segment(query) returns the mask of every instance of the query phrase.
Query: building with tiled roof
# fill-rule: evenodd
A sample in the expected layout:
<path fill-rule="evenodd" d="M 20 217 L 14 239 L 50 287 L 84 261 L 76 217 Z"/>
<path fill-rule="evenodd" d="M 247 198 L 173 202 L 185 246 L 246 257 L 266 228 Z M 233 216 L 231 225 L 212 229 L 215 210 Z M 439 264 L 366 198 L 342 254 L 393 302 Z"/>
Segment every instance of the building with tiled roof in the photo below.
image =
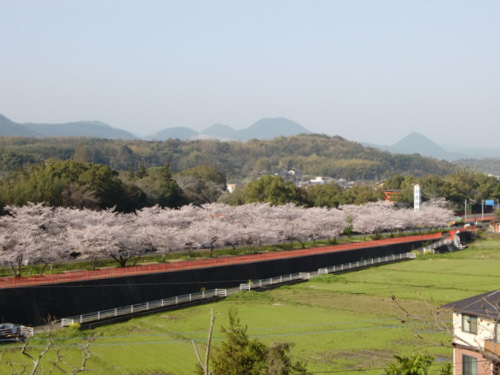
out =
<path fill-rule="evenodd" d="M 453 319 L 454 375 L 500 375 L 500 289 L 447 304 L 442 307 L 453 311 Z"/>

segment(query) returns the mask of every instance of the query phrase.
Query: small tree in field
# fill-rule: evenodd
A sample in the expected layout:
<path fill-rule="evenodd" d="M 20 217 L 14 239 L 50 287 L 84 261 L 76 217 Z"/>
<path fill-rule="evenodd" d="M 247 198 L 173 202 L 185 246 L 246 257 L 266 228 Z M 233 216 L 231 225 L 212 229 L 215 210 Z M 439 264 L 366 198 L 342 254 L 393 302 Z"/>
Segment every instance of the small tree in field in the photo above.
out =
<path fill-rule="evenodd" d="M 304 364 L 299 361 L 293 362 L 289 356 L 291 346 L 286 343 L 274 343 L 269 347 L 257 340 L 251 340 L 246 333 L 247 327 L 242 325 L 238 316 L 237 310 L 233 308 L 228 313 L 229 321 L 229 325 L 227 329 L 222 326 L 221 331 L 226 335 L 226 341 L 222 342 L 220 346 L 213 351 L 207 350 L 208 353 L 214 353 L 210 359 L 212 371 L 208 367 L 208 360 L 203 367 L 198 355 L 199 363 L 197 366 L 196 372 L 201 375 L 212 374 L 222 375 L 249 374 L 289 375 L 295 374 L 307 375 L 308 373 Z M 211 346 L 210 339 L 207 345 Z"/>

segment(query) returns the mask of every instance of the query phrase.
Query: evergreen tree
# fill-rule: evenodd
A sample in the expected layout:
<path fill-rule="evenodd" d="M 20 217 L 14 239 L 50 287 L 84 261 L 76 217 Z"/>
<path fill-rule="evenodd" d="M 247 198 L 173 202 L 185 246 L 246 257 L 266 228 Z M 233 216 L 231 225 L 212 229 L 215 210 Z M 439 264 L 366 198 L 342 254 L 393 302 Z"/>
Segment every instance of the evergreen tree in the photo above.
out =
<path fill-rule="evenodd" d="M 250 340 L 246 332 L 247 327 L 242 325 L 237 314 L 237 310 L 233 308 L 229 312 L 229 326 L 226 330 L 223 326 L 222 331 L 226 336 L 226 340 L 216 350 L 211 362 L 211 373 L 215 375 L 285 375 L 300 374 L 304 375 L 308 374 L 304 365 L 299 361 L 293 363 L 289 355 L 290 345 L 285 343 L 275 343 L 268 347 L 257 340 Z M 203 374 L 202 369 L 198 366 L 198 373 Z"/>
<path fill-rule="evenodd" d="M 288 203 L 302 204 L 306 203 L 305 193 L 291 182 L 285 182 L 282 178 L 278 176 L 265 175 L 255 181 L 251 182 L 246 186 L 243 195 L 244 203 L 253 203 L 260 202 L 269 203 L 272 205 L 282 205 Z"/>

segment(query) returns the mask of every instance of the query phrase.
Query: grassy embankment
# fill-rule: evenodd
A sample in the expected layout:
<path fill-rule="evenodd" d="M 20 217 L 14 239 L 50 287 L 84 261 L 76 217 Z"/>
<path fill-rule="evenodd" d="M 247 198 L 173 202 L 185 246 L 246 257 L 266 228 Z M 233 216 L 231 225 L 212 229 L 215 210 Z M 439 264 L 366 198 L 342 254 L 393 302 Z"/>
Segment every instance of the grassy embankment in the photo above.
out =
<path fill-rule="evenodd" d="M 420 256 L 417 260 L 389 265 L 340 275 L 323 275 L 308 282 L 264 292 L 243 292 L 216 303 L 148 316 L 91 330 L 81 331 L 74 329 L 58 330 L 55 334 L 61 337 L 96 337 L 91 346 L 92 357 L 87 367 L 100 374 L 192 374 L 196 362 L 191 339 L 203 350 L 210 319 L 210 309 L 222 314 L 217 317 L 213 344 L 216 346 L 223 337 L 220 333 L 220 325 L 227 326 L 227 311 L 232 306 L 237 306 L 242 322 L 248 326 L 248 334 L 268 344 L 274 341 L 286 341 L 294 344 L 292 351 L 294 357 L 307 361 L 311 373 L 347 373 L 380 374 L 394 354 L 430 353 L 442 360 L 451 360 L 452 352 L 449 335 L 437 332 L 432 314 L 439 305 L 500 287 L 500 237 L 496 236 L 478 240 L 466 250 L 450 254 Z M 60 343 L 68 361 L 79 362 L 80 354 L 74 346 L 80 339 L 62 339 Z M 4 347 L 0 373 L 7 373 L 5 362 L 14 356 L 16 361 L 24 360 L 17 349 L 8 350 Z M 41 351 L 45 341 L 41 338 L 31 341 L 34 354 Z M 444 313 L 440 318 L 447 324 L 452 317 Z"/>

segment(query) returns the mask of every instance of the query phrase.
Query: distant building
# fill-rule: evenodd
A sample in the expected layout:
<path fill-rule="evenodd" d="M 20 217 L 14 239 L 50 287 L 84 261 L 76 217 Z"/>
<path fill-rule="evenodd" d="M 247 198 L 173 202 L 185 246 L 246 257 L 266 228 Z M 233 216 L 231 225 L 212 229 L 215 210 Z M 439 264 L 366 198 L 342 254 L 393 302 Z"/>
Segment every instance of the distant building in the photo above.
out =
<path fill-rule="evenodd" d="M 309 181 L 311 184 L 312 185 L 322 184 L 325 183 L 325 179 L 324 181 L 323 177 L 320 176 L 316 177 L 316 178 Z"/>
<path fill-rule="evenodd" d="M 444 305 L 442 307 L 453 311 L 453 353 L 454 375 L 500 375 L 500 290 L 495 290 Z"/>
<path fill-rule="evenodd" d="M 500 218 L 494 218 L 494 219 L 490 221 L 490 230 L 495 233 L 500 233 Z"/>
<path fill-rule="evenodd" d="M 334 179 L 330 177 L 325 177 L 319 176 L 314 179 L 310 180 L 309 181 L 311 185 L 325 184 L 335 182 L 335 180 Z"/>
<path fill-rule="evenodd" d="M 229 193 L 233 193 L 233 192 L 236 188 L 239 185 L 233 184 L 227 184 L 226 187 L 227 185 L 227 189 Z"/>

